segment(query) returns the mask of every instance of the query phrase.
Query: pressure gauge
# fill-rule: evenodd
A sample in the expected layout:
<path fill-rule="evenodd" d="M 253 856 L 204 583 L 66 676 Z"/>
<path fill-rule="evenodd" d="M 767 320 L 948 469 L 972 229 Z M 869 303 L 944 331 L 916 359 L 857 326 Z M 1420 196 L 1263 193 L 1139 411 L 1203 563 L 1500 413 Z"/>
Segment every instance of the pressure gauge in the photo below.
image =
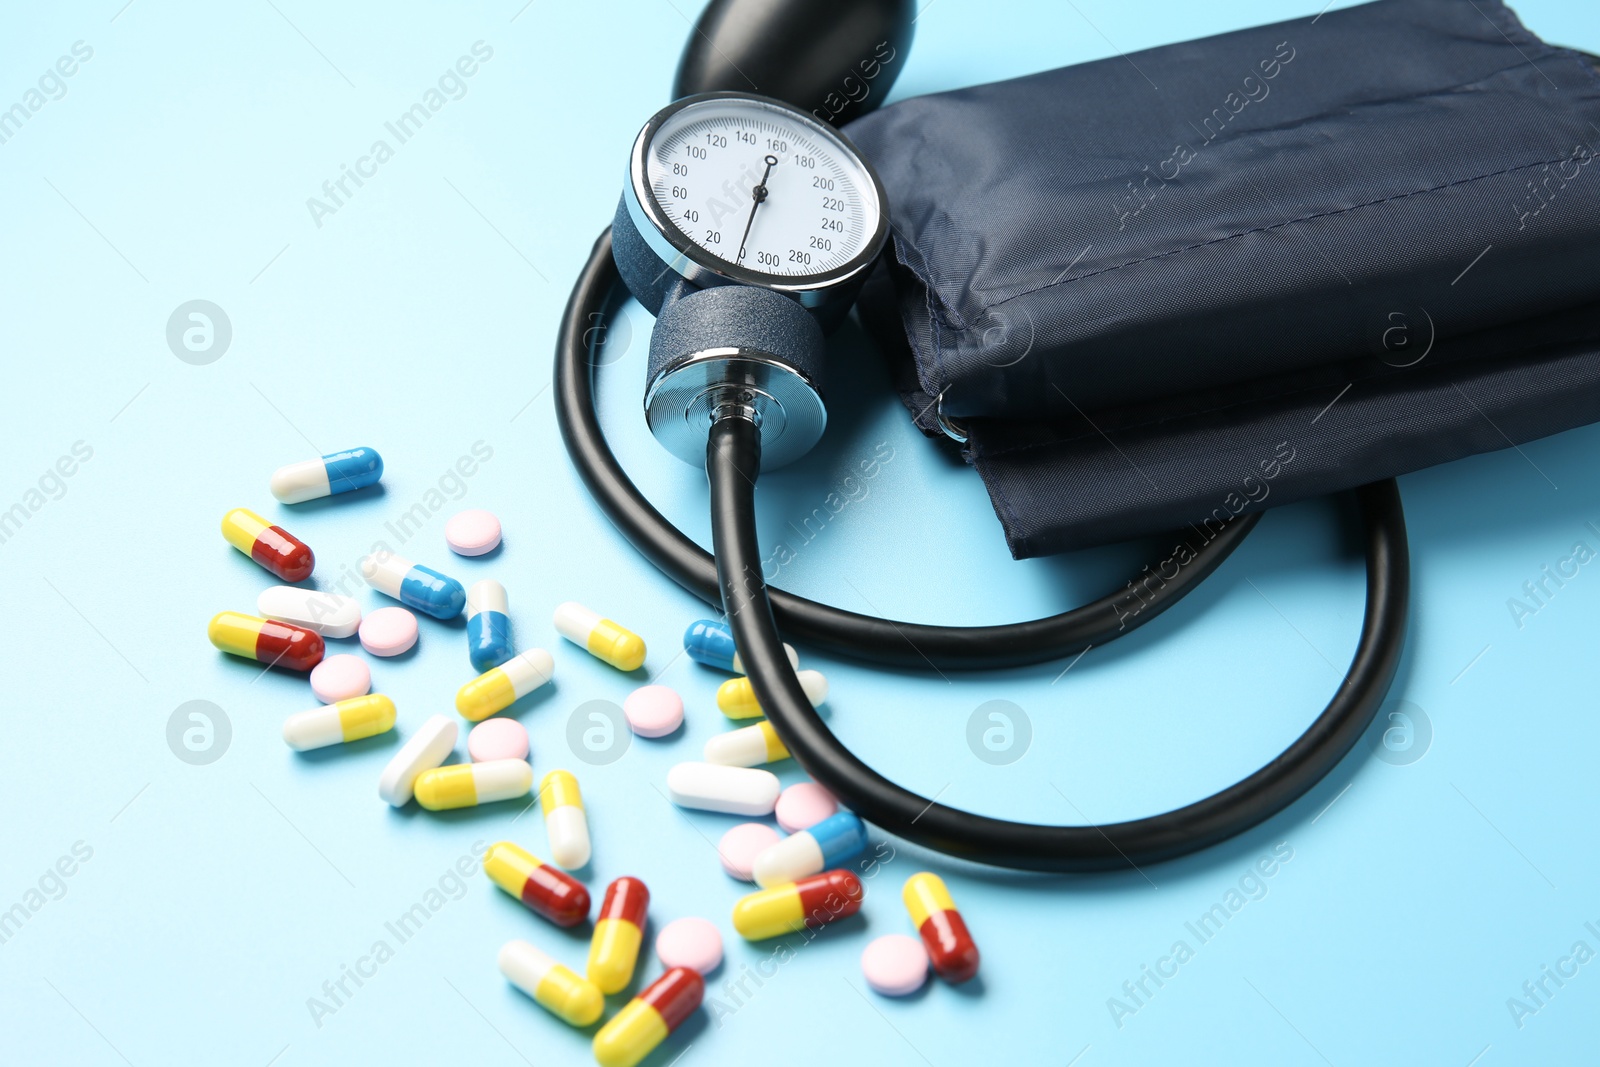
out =
<path fill-rule="evenodd" d="M 882 187 L 875 173 L 850 142 L 828 125 L 781 101 L 744 93 L 718 92 L 684 98 L 657 113 L 644 127 L 634 144 L 623 202 L 628 222 L 666 270 L 700 287 L 735 283 L 787 293 L 827 322 L 841 303 L 847 306 L 884 245 L 889 227 Z"/>

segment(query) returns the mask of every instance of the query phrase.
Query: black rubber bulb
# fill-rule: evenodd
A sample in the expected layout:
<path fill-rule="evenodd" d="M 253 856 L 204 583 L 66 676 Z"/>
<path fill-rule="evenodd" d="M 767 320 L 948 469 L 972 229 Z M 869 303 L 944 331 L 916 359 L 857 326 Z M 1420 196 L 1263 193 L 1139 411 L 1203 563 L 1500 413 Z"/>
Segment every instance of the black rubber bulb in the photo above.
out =
<path fill-rule="evenodd" d="M 717 90 L 734 90 L 770 96 L 798 106 L 837 126 L 880 106 L 908 57 L 916 14 L 915 0 L 710 0 L 686 43 L 675 78 L 673 98 Z"/>

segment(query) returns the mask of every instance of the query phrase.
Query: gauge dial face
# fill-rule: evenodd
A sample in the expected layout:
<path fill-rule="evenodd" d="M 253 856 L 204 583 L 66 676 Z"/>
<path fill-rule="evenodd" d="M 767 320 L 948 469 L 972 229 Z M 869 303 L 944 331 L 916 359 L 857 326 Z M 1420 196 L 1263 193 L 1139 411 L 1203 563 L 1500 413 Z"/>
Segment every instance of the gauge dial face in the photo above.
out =
<path fill-rule="evenodd" d="M 760 100 L 729 96 L 690 103 L 664 119 L 645 148 L 644 178 L 662 215 L 699 251 L 724 265 L 789 282 L 837 273 L 877 248 L 883 211 L 876 181 L 854 151 L 827 127 L 804 114 Z"/>

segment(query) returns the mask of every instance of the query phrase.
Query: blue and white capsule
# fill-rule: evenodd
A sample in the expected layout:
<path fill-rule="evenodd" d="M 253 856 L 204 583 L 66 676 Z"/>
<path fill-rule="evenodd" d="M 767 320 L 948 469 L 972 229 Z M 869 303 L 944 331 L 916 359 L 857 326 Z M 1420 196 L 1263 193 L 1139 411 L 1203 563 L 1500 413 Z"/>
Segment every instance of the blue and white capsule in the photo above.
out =
<path fill-rule="evenodd" d="M 794 882 L 826 870 L 842 867 L 864 851 L 867 844 L 866 829 L 859 817 L 848 811 L 841 811 L 813 826 L 774 843 L 757 856 L 752 867 L 753 880 L 761 887 L 768 888 Z"/>
<path fill-rule="evenodd" d="M 481 674 L 505 663 L 513 657 L 507 592 L 501 583 L 487 579 L 478 582 L 468 589 L 466 597 L 466 631 L 470 663 Z"/>
<path fill-rule="evenodd" d="M 383 464 L 381 456 L 372 448 L 358 447 L 324 455 L 320 458 L 287 465 L 278 469 L 271 477 L 270 492 L 280 502 L 294 504 L 368 487 L 377 483 L 382 478 Z"/>
<path fill-rule="evenodd" d="M 691 624 L 685 632 L 683 642 L 686 653 L 696 662 L 735 674 L 745 674 L 731 630 L 726 624 L 712 620 L 701 620 Z M 784 648 L 792 668 L 798 669 L 799 659 L 793 647 L 785 643 Z"/>
<path fill-rule="evenodd" d="M 443 620 L 453 619 L 461 613 L 466 601 L 466 593 L 461 584 L 454 579 L 404 558 L 383 551 L 364 558 L 361 563 L 361 572 L 365 580 L 376 590 L 399 601 L 406 606 Z"/>

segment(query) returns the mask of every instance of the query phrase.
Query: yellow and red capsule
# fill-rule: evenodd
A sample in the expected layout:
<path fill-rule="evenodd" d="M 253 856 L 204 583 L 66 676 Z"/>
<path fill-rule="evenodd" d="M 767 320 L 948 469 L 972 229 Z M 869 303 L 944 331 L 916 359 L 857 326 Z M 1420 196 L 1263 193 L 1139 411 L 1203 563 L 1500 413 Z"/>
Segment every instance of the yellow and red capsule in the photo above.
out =
<path fill-rule="evenodd" d="M 324 659 L 325 646 L 322 636 L 302 627 L 234 612 L 221 612 L 214 616 L 208 626 L 208 638 L 215 647 L 226 653 L 254 660 L 269 666 L 280 666 L 297 671 L 308 672 Z"/>
<path fill-rule="evenodd" d="M 677 967 L 665 972 L 620 1011 L 596 1033 L 593 1042 L 594 1056 L 601 1067 L 634 1067 L 683 1023 L 701 1004 L 704 994 L 704 981 L 699 973 L 689 968 Z"/>
<path fill-rule="evenodd" d="M 309 547 L 280 527 L 268 523 L 266 519 L 246 508 L 235 508 L 224 515 L 221 525 L 222 534 L 230 544 L 286 583 L 301 582 L 311 576 L 314 565 L 314 555 Z"/>
<path fill-rule="evenodd" d="M 530 909 L 559 926 L 568 927 L 578 924 L 588 917 L 591 901 L 588 889 L 565 873 L 545 863 L 513 843 L 502 841 L 490 846 L 484 856 L 483 863 L 486 873 L 501 889 L 520 900 Z"/>
<path fill-rule="evenodd" d="M 977 975 L 981 956 L 941 877 L 930 872 L 919 872 L 908 879 L 903 888 L 903 898 L 930 958 L 933 970 L 947 982 L 957 983 L 966 981 Z"/>
<path fill-rule="evenodd" d="M 618 993 L 631 982 L 642 940 L 650 894 L 645 884 L 637 878 L 625 876 L 613 881 L 607 888 L 592 936 L 586 972 L 588 979 L 607 995 Z"/>
<path fill-rule="evenodd" d="M 857 876 L 847 870 L 835 869 L 750 894 L 736 902 L 732 915 L 733 926 L 746 940 L 757 941 L 825 924 L 856 914 L 864 897 L 863 887 Z"/>

